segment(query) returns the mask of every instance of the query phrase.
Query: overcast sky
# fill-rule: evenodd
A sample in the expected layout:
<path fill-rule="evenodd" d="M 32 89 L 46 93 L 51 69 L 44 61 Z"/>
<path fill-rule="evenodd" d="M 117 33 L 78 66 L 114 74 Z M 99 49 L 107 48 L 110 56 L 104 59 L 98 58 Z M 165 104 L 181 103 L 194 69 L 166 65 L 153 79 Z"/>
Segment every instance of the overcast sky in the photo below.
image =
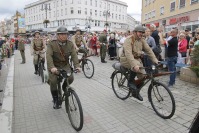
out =
<path fill-rule="evenodd" d="M 17 11 L 15 10 L 20 10 L 18 11 L 23 12 L 24 6 L 27 4 L 31 3 L 35 1 L 39 1 L 37 0 L 0 0 L 0 20 L 3 20 L 5 18 L 9 18 Z M 141 6 L 142 0 L 119 0 L 125 2 L 129 5 L 128 6 L 127 12 L 132 15 L 135 19 L 140 21 L 141 19 Z"/>

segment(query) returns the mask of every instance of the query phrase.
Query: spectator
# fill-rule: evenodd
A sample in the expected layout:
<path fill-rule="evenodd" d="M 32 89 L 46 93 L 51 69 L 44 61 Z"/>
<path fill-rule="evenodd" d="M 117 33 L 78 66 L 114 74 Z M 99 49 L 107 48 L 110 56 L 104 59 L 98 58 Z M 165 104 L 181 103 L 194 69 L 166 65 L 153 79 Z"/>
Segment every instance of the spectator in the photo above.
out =
<path fill-rule="evenodd" d="M 152 50 L 156 48 L 156 44 L 154 39 L 155 38 L 151 37 L 151 33 L 150 29 L 147 28 L 145 31 L 145 35 L 146 39 L 145 39 L 147 43 L 150 47 Z M 152 61 L 149 59 L 148 55 L 145 54 L 144 57 L 144 66 L 146 67 L 150 67 L 152 65 Z M 148 71 L 149 70 L 145 71 L 148 72 Z"/>
<path fill-rule="evenodd" d="M 159 54 L 158 52 L 156 53 L 155 54 L 158 60 L 162 60 L 161 55 L 160 56 L 161 50 L 160 43 L 159 42 L 160 38 L 158 34 L 158 32 L 155 25 L 153 24 L 151 24 L 150 27 L 150 29 L 152 33 L 151 35 L 154 39 L 156 44 L 156 48 L 160 49 L 159 50 Z"/>
<path fill-rule="evenodd" d="M 109 51 L 110 60 L 114 60 L 114 59 L 116 56 L 116 43 L 114 34 L 111 34 L 110 36 L 109 43 L 108 47 Z"/>
<path fill-rule="evenodd" d="M 97 50 L 97 38 L 96 33 L 94 33 L 91 39 L 91 46 L 93 53 L 93 55 L 97 56 L 98 55 Z"/>
<path fill-rule="evenodd" d="M 168 41 L 168 60 L 167 62 L 169 71 L 173 73 L 170 75 L 170 79 L 168 85 L 168 87 L 172 87 L 175 83 L 176 75 L 176 69 L 175 64 L 177 63 L 177 59 L 178 43 L 177 35 L 178 33 L 177 29 L 172 29 L 170 34 L 172 37 L 172 39 Z"/>
<path fill-rule="evenodd" d="M 185 62 L 185 58 L 187 55 L 187 43 L 188 45 L 187 40 L 185 34 L 181 33 L 179 37 L 178 48 L 178 52 L 179 50 L 178 55 L 178 59 L 179 61 L 177 62 L 182 63 L 184 64 Z"/>

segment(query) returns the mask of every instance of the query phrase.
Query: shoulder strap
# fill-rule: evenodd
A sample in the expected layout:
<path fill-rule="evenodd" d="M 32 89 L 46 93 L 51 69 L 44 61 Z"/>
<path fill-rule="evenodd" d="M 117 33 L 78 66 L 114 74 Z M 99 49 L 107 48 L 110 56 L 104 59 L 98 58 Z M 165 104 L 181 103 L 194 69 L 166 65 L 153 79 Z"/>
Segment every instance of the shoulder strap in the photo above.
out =
<path fill-rule="evenodd" d="M 57 42 L 57 45 L 61 54 L 61 55 L 66 62 L 64 51 L 59 45 Z"/>

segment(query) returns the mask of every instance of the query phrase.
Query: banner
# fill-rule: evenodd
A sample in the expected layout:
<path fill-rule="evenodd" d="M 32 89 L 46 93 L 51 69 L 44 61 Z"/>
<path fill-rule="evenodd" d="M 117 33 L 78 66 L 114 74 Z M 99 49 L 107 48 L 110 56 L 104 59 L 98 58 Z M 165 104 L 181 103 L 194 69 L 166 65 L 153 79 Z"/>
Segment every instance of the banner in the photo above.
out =
<path fill-rule="evenodd" d="M 21 28 L 25 28 L 25 18 L 18 18 L 18 27 Z"/>

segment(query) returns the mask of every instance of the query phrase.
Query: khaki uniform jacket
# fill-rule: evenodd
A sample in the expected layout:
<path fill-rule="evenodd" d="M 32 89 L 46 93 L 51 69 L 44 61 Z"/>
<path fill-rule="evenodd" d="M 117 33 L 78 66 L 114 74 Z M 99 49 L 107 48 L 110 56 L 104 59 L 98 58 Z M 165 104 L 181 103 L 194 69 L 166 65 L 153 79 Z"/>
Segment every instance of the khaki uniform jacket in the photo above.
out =
<path fill-rule="evenodd" d="M 74 67 L 77 68 L 75 67 L 80 67 L 76 51 L 72 42 L 68 40 L 67 39 L 66 44 L 61 46 L 58 44 L 58 40 L 52 40 L 47 46 L 47 54 L 46 52 L 47 66 L 48 70 L 50 70 L 55 67 L 57 68 L 66 70 L 70 68 L 69 61 L 69 59 L 70 55 L 73 62 Z M 63 53 L 65 57 L 63 57 L 61 53 L 62 49 L 63 50 L 62 54 Z M 58 46 L 60 46 L 60 50 Z"/>
<path fill-rule="evenodd" d="M 83 42 L 84 45 L 86 45 L 86 41 L 84 39 L 82 35 L 81 34 L 78 38 L 77 35 L 73 35 L 71 39 L 71 40 L 73 43 L 74 44 L 79 48 L 81 46 L 81 42 Z"/>
<path fill-rule="evenodd" d="M 31 52 L 32 54 L 37 52 L 38 50 L 38 52 L 41 51 L 45 52 L 46 50 L 46 45 L 43 40 L 44 39 L 39 38 L 39 39 L 34 38 L 31 43 Z"/>
<path fill-rule="evenodd" d="M 158 62 L 158 61 L 152 50 L 149 46 L 144 39 L 139 40 L 137 39 L 134 37 L 134 35 L 132 35 L 128 37 L 125 41 L 123 45 L 123 52 L 120 58 L 120 61 L 122 65 L 123 66 L 127 68 L 132 70 L 132 68 L 138 65 L 138 66 L 142 67 L 143 65 L 141 59 L 140 59 L 143 53 L 143 51 L 147 54 L 152 61 L 152 62 L 157 64 Z M 131 38 L 135 38 L 134 40 Z"/>
<path fill-rule="evenodd" d="M 101 43 L 105 43 L 106 45 L 107 41 L 107 38 L 105 34 L 103 32 L 99 37 L 99 42 Z"/>
<path fill-rule="evenodd" d="M 21 50 L 25 50 L 25 42 L 23 38 L 19 39 L 18 45 L 18 49 Z"/>

